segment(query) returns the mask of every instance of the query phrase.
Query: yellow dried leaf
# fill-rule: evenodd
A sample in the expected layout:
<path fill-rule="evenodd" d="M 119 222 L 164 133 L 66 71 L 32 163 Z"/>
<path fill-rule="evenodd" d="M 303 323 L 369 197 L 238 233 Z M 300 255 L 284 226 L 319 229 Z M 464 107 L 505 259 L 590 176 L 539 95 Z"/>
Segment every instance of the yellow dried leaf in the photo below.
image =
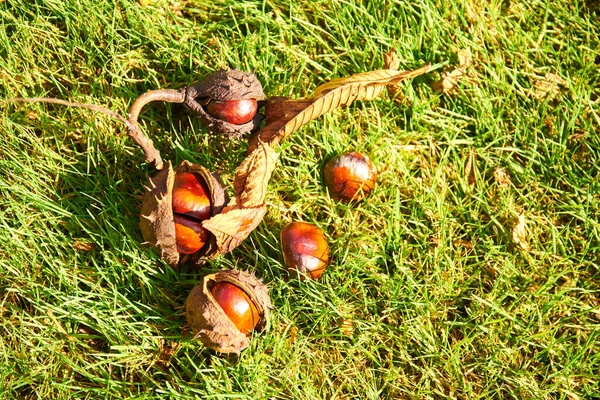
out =
<path fill-rule="evenodd" d="M 236 206 L 228 206 L 220 213 L 202 223 L 203 227 L 215 235 L 220 253 L 224 254 L 236 248 L 259 224 L 262 220 L 266 212 L 266 206 L 250 208 L 240 208 Z"/>
<path fill-rule="evenodd" d="M 236 204 L 244 208 L 256 207 L 264 204 L 267 188 L 272 172 L 274 171 L 278 155 L 268 144 L 259 142 L 257 147 L 238 167 L 236 171 L 234 185 L 236 196 Z"/>
<path fill-rule="evenodd" d="M 450 72 L 444 72 L 442 75 L 442 80 L 432 83 L 432 87 L 436 92 L 445 94 L 451 92 L 458 83 L 459 79 L 466 74 L 467 69 L 472 63 L 472 54 L 469 48 L 458 51 L 459 67 L 455 69 Z"/>
<path fill-rule="evenodd" d="M 258 140 L 274 146 L 305 124 L 334 109 L 341 106 L 348 105 L 357 100 L 371 100 L 375 98 L 389 85 L 397 84 L 403 80 L 415 77 L 428 72 L 432 66 L 428 64 L 413 71 L 398 71 L 389 69 L 372 71 L 332 80 L 318 87 L 312 98 L 296 100 L 276 98 L 268 103 L 266 109 L 266 115 L 267 123 L 258 136 Z M 250 151 L 254 150 L 257 146 L 256 139 L 250 144 Z"/>
<path fill-rule="evenodd" d="M 529 250 L 529 245 L 527 241 L 527 225 L 524 213 L 521 213 L 518 217 L 517 224 L 513 228 L 512 232 L 512 236 L 514 243 L 520 246 L 524 250 Z"/>
<path fill-rule="evenodd" d="M 384 56 L 385 69 L 398 70 L 400 65 L 399 59 L 395 50 L 395 49 L 391 48 Z"/>
<path fill-rule="evenodd" d="M 138 0 L 138 4 L 142 6 L 143 7 L 145 7 L 151 4 L 152 0 Z"/>
<path fill-rule="evenodd" d="M 559 76 L 555 74 L 551 73 L 547 73 L 543 79 L 538 80 L 535 84 L 535 90 L 530 92 L 532 96 L 537 99 L 543 99 L 547 97 L 553 99 L 559 92 L 559 87 L 565 84 L 565 81 Z"/>

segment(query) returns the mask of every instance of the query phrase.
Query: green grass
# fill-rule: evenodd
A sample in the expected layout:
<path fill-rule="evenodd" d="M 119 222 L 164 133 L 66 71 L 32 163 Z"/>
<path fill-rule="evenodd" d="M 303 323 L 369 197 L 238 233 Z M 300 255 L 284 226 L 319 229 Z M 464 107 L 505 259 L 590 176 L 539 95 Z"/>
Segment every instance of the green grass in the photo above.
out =
<path fill-rule="evenodd" d="M 600 396 L 600 35 L 598 2 L 570 1 L 310 1 L 154 1 L 146 8 L 133 1 L 7 1 L 0 3 L 0 98 L 48 96 L 103 105 L 124 114 L 137 95 L 158 87 L 179 88 L 227 65 L 256 73 L 268 95 L 302 97 L 330 79 L 383 67 L 383 53 L 395 47 L 403 69 L 414 69 L 428 62 L 457 65 L 457 50 L 471 48 L 473 64 L 453 95 L 437 95 L 429 85 L 440 77 L 440 70 L 403 84 L 403 104 L 392 103 L 386 97 L 336 110 L 305 126 L 280 146 L 279 165 L 269 185 L 267 217 L 245 242 L 231 253 L 216 259 L 198 273 L 170 270 L 142 241 L 138 226 L 139 196 L 151 170 L 120 124 L 90 111 L 38 104 L 1 105 L 0 115 L 0 397 L 8 399 L 146 398 L 275 399 L 586 399 Z M 186 296 L 202 275 L 226 268 L 251 270 L 268 283 L 275 308 L 269 327 L 238 357 L 217 355 L 186 335 L 183 308 Z M 230 185 L 235 167 L 244 157 L 246 144 L 213 137 L 181 107 L 157 104 L 145 109 L 141 122 L 167 160 L 196 162 L 218 171 Z M 278 239 L 280 229 L 291 220 L 314 222 L 327 232 L 334 259 L 320 282 L 286 281 Z M 349 207 L 334 202 L 323 189 L 319 169 L 330 156 L 350 149 L 369 154 L 379 169 L 378 187 L 368 201 Z M 562 78 L 554 93 L 535 97 L 536 86 L 548 72 Z M 513 241 L 512 231 L 522 213 L 527 221 L 527 250 Z M 467 163 L 474 151 L 475 184 L 470 184 Z"/>

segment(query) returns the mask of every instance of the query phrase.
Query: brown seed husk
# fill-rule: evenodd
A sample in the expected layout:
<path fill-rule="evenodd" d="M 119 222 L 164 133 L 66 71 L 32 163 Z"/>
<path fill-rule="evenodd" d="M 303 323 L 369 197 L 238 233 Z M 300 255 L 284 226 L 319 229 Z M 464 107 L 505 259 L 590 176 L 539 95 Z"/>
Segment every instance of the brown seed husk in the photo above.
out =
<path fill-rule="evenodd" d="M 220 352 L 238 354 L 249 346 L 250 341 L 249 337 L 240 331 L 225 313 L 212 296 L 211 291 L 215 284 L 221 282 L 230 282 L 245 292 L 257 308 L 259 315 L 259 320 L 255 330 L 262 330 L 266 325 L 272 306 L 268 292 L 268 288 L 258 279 L 254 275 L 244 271 L 234 270 L 227 270 L 205 276 L 201 285 L 196 286 L 190 293 L 186 302 L 186 315 L 188 324 L 195 336 L 207 347 Z"/>
<path fill-rule="evenodd" d="M 211 216 L 218 215 L 229 200 L 217 175 L 212 173 L 202 166 L 183 161 L 174 171 L 170 162 L 167 163 L 167 167 L 159 172 L 154 178 L 149 178 L 150 184 L 143 198 L 140 221 L 140 226 L 144 240 L 153 246 L 159 253 L 160 257 L 172 267 L 176 268 L 180 261 L 198 265 L 202 264 L 208 259 L 218 255 L 218 249 L 216 238 L 212 234 L 206 245 L 200 251 L 181 257 L 177 250 L 175 235 L 175 227 L 172 208 L 172 196 L 175 174 L 181 172 L 191 172 L 200 175 L 208 186 L 211 198 Z"/>
<path fill-rule="evenodd" d="M 237 70 L 223 70 L 215 72 L 199 82 L 185 88 L 185 104 L 202 118 L 210 131 L 214 133 L 222 133 L 232 138 L 238 138 L 242 135 L 258 129 L 264 117 L 261 113 L 257 113 L 252 121 L 245 124 L 237 125 L 228 122 L 211 116 L 205 111 L 204 106 L 211 100 L 223 101 L 249 99 L 264 100 L 265 96 L 261 85 L 255 75 Z"/>

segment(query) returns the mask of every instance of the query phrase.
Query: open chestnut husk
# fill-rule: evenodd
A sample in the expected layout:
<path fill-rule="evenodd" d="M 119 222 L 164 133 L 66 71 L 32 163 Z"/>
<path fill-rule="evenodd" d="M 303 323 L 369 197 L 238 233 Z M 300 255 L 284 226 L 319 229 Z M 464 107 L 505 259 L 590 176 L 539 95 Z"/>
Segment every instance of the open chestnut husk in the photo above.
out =
<path fill-rule="evenodd" d="M 239 353 L 250 345 L 250 339 L 247 333 L 252 330 L 262 330 L 266 326 L 272 306 L 267 287 L 253 275 L 245 271 L 233 270 L 225 270 L 204 277 L 201 285 L 194 287 L 186 300 L 186 316 L 188 324 L 195 337 L 199 339 L 205 346 L 214 350 L 225 353 Z M 253 328 L 241 330 L 236 324 L 236 317 L 231 315 L 226 309 L 230 307 L 220 305 L 217 296 L 215 287 L 223 284 L 230 284 L 240 290 L 254 308 L 249 312 L 256 313 L 257 320 L 252 322 Z M 239 301 L 235 296 L 232 301 Z"/>
<path fill-rule="evenodd" d="M 140 227 L 145 241 L 153 246 L 159 253 L 160 257 L 175 269 L 180 262 L 188 262 L 192 264 L 202 264 L 208 259 L 218 254 L 218 247 L 214 235 L 203 227 L 203 222 L 220 213 L 227 203 L 228 199 L 224 188 L 217 175 L 212 173 L 202 166 L 183 161 L 177 168 L 173 169 L 170 163 L 154 177 L 150 179 L 150 185 L 143 197 L 140 221 Z"/>
<path fill-rule="evenodd" d="M 211 132 L 225 134 L 231 138 L 237 138 L 244 134 L 258 129 L 264 118 L 262 114 L 258 113 L 259 103 L 266 98 L 263 91 L 262 86 L 254 74 L 232 69 L 218 71 L 210 75 L 201 81 L 185 88 L 185 105 L 198 114 Z"/>

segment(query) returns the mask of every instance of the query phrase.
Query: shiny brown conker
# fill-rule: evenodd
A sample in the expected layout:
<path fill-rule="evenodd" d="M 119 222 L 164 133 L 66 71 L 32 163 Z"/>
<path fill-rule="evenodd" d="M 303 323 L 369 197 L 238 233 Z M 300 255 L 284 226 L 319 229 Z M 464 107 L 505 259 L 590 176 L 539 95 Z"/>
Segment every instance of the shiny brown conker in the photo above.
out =
<path fill-rule="evenodd" d="M 366 198 L 375 186 L 377 178 L 375 166 L 368 156 L 357 152 L 347 152 L 334 157 L 326 163 L 323 168 L 323 176 L 324 182 L 330 194 L 335 199 L 347 203 L 351 201 L 359 201 Z"/>
<path fill-rule="evenodd" d="M 200 250 L 210 238 L 210 232 L 202 226 L 202 221 L 211 217 L 211 204 L 209 190 L 202 177 L 192 172 L 180 172 L 175 175 L 173 188 L 172 199 L 173 216 L 175 224 L 175 233 L 177 248 L 177 252 L 184 254 L 192 254 Z"/>
<path fill-rule="evenodd" d="M 329 260 L 329 247 L 323 231 L 313 224 L 302 222 L 293 222 L 286 225 L 282 230 L 280 234 L 280 238 L 285 266 L 290 273 L 302 277 L 306 276 L 312 279 L 319 279 L 324 272 Z"/>
<path fill-rule="evenodd" d="M 211 116 L 228 122 L 235 125 L 241 125 L 252 121 L 258 110 L 258 103 L 256 99 L 243 99 L 239 100 L 228 100 L 224 101 L 212 100 L 206 105 L 206 111 Z"/>
<path fill-rule="evenodd" d="M 226 314 L 241 332 L 247 335 L 255 328 L 259 320 L 259 313 L 255 305 L 243 290 L 231 283 L 227 282 L 218 282 L 212 288 L 211 293 L 213 297 Z"/>

